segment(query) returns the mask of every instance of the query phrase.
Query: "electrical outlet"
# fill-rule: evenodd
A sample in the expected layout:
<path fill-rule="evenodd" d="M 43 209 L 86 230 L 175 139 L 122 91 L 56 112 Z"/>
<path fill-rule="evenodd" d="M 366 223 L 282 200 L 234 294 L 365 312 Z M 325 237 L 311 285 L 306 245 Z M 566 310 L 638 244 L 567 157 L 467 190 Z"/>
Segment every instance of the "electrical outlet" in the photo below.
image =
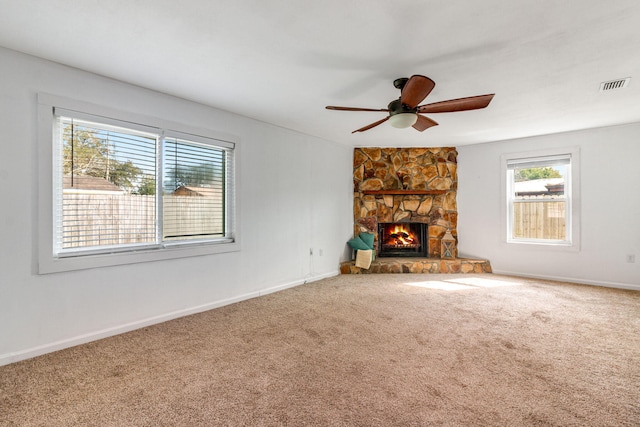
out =
<path fill-rule="evenodd" d="M 319 256 L 323 256 L 323 249 L 319 249 Z"/>
<path fill-rule="evenodd" d="M 635 254 L 628 254 L 627 257 L 627 262 L 630 263 L 635 263 Z"/>

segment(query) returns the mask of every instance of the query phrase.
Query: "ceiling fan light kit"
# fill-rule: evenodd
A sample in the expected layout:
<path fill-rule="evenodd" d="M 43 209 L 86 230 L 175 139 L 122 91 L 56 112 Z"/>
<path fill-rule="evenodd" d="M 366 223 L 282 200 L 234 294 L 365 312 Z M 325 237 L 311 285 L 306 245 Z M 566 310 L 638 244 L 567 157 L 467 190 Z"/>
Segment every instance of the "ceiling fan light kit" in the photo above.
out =
<path fill-rule="evenodd" d="M 396 128 L 407 128 L 413 126 L 417 122 L 418 118 L 417 113 L 402 113 L 398 114 L 392 115 L 389 118 L 390 125 Z"/>
<path fill-rule="evenodd" d="M 487 107 L 495 95 L 491 94 L 449 100 L 423 105 L 419 105 L 429 94 L 435 86 L 435 82 L 426 76 L 414 75 L 409 78 L 397 78 L 393 83 L 396 88 L 401 90 L 401 96 L 397 99 L 390 102 L 387 109 L 375 109 L 351 107 L 327 106 L 326 109 L 345 111 L 379 111 L 388 112 L 389 116 L 354 131 L 352 133 L 366 131 L 387 121 L 395 128 L 403 128 L 412 127 L 421 132 L 430 127 L 438 125 L 438 123 L 420 113 L 437 113 L 473 110 Z"/>

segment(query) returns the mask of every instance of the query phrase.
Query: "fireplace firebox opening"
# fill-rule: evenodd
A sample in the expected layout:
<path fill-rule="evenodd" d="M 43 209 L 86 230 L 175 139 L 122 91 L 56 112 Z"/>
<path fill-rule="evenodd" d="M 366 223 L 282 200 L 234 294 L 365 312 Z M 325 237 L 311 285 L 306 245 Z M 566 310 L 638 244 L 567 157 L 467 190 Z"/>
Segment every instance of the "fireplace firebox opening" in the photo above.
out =
<path fill-rule="evenodd" d="M 428 253 L 427 224 L 421 223 L 378 223 L 378 256 L 383 257 L 427 257 Z"/>

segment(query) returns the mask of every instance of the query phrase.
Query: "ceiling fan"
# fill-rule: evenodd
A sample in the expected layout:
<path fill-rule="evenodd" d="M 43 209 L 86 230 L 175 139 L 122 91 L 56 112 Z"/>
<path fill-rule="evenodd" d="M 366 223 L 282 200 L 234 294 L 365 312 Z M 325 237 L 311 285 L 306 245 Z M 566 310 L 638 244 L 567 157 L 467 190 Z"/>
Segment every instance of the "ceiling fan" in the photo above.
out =
<path fill-rule="evenodd" d="M 481 109 L 488 106 L 495 94 L 489 94 L 448 100 L 423 105 L 419 105 L 429 94 L 435 86 L 435 82 L 426 76 L 414 75 L 409 78 L 398 78 L 393 82 L 394 86 L 401 91 L 401 95 L 398 99 L 391 101 L 386 109 L 374 109 L 351 107 L 327 106 L 326 109 L 345 111 L 380 111 L 390 113 L 387 117 L 356 130 L 351 133 L 366 131 L 389 120 L 392 127 L 405 128 L 410 126 L 421 132 L 431 127 L 439 124 L 420 113 L 437 113 L 463 111 Z"/>

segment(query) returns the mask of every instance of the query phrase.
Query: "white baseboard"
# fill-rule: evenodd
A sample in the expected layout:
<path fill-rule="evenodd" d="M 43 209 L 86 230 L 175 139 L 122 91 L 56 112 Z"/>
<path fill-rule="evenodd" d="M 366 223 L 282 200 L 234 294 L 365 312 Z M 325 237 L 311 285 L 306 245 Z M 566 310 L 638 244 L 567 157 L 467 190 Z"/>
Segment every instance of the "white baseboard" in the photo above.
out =
<path fill-rule="evenodd" d="M 266 290 L 259 291 L 259 296 L 261 296 L 280 291 L 293 287 L 317 281 L 323 279 L 340 275 L 338 270 L 330 272 L 321 274 L 307 277 L 306 279 L 299 280 L 281 285 L 265 289 Z"/>
<path fill-rule="evenodd" d="M 518 272 L 513 272 L 493 269 L 493 273 L 498 274 L 528 278 L 549 280 L 572 283 L 582 284 L 605 287 L 640 291 L 640 285 L 627 283 L 599 281 L 567 277 L 544 275 L 525 274 Z"/>
<path fill-rule="evenodd" d="M 338 275 L 340 271 L 335 271 L 313 276 L 261 290 L 240 295 L 230 298 L 167 313 L 93 332 L 19 351 L 0 355 L 0 366 L 6 365 L 38 356 L 120 334 L 178 318 L 210 310 L 235 303 L 265 295 L 326 278 Z"/>

